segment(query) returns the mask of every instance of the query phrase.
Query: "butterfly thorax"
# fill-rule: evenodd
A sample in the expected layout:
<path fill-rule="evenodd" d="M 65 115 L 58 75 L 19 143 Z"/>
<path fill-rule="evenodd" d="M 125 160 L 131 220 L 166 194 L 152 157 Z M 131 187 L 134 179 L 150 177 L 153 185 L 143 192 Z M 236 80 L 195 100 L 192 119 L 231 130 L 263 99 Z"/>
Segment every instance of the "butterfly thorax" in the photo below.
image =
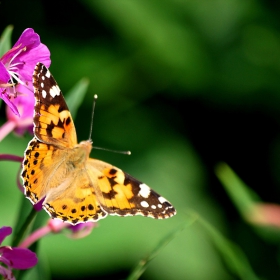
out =
<path fill-rule="evenodd" d="M 42 170 L 46 175 L 45 180 L 41 182 L 41 186 L 42 190 L 38 198 L 40 201 L 46 194 L 46 201 L 60 197 L 64 192 L 64 196 L 73 195 L 74 188 L 72 188 L 73 184 L 78 181 L 81 183 L 79 179 L 86 169 L 86 163 L 89 157 L 90 152 L 92 147 L 91 141 L 83 141 L 72 148 L 62 149 L 54 149 L 52 153 L 52 169 L 47 166 L 41 165 Z"/>
<path fill-rule="evenodd" d="M 68 156 L 69 155 L 66 161 L 70 164 L 74 165 L 72 166 L 76 168 L 77 168 L 81 165 L 84 165 L 87 160 L 89 157 L 92 147 L 92 142 L 89 140 L 85 141 L 83 141 L 78 144 L 72 149 L 68 152 Z"/>

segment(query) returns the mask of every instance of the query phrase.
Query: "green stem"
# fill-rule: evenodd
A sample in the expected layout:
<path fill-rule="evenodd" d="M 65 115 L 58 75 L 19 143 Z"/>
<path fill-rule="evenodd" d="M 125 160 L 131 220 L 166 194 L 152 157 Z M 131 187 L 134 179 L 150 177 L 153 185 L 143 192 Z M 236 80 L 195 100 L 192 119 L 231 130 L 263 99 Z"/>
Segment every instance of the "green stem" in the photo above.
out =
<path fill-rule="evenodd" d="M 34 219 L 37 213 L 37 212 L 32 206 L 32 210 L 31 211 L 25 220 L 25 221 L 18 231 L 14 234 L 12 245 L 14 247 L 18 246 L 23 237 L 26 233 L 26 232 L 29 227 L 29 226 Z"/>

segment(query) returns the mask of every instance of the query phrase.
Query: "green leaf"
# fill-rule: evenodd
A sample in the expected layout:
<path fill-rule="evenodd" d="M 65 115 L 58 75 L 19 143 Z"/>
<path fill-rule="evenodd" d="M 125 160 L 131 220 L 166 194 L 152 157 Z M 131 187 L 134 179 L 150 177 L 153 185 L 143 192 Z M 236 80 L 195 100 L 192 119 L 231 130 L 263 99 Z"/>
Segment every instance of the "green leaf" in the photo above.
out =
<path fill-rule="evenodd" d="M 38 254 L 39 248 L 39 243 L 42 238 L 41 239 L 34 242 L 29 248 L 32 251 L 37 254 L 39 261 L 37 265 L 31 269 L 26 270 L 14 271 L 17 272 L 17 280 L 33 279 L 42 280 L 46 280 L 51 279 L 51 275 L 49 265 L 45 254 L 40 254 L 40 251 Z M 34 233 L 37 230 L 41 228 L 42 229 L 47 226 L 47 219 L 49 219 L 48 215 L 46 215 L 46 212 L 42 210 L 42 211 L 36 213 L 38 213 L 34 222 L 32 225 L 32 228 L 30 232 Z"/>
<path fill-rule="evenodd" d="M 234 274 L 240 278 L 237 279 L 252 280 L 258 280 L 261 279 L 257 277 L 251 267 L 246 256 L 243 252 L 237 245 L 230 241 L 225 238 L 222 234 L 206 221 L 200 217 L 196 220 L 202 225 L 209 235 L 218 251 L 219 251 L 223 259 L 230 271 Z"/>
<path fill-rule="evenodd" d="M 13 28 L 13 27 L 14 26 L 11 25 L 7 26 L 1 35 L 0 40 L 0 57 L 2 57 L 7 51 L 11 49 L 11 39 Z"/>
<path fill-rule="evenodd" d="M 234 172 L 226 163 L 221 163 L 217 165 L 215 171 L 216 175 L 224 187 L 233 202 L 236 206 L 243 218 L 246 219 L 251 212 L 256 202 L 260 202 L 259 198 Z"/>
<path fill-rule="evenodd" d="M 196 219 L 191 219 L 173 230 L 168 234 L 160 240 L 156 247 L 144 258 L 139 261 L 139 262 L 130 274 L 127 279 L 128 280 L 138 280 L 147 268 L 148 264 L 153 260 L 164 247 L 187 227 L 191 225 L 192 225 L 195 220 Z"/>
<path fill-rule="evenodd" d="M 72 116 L 74 120 L 77 113 L 77 111 L 81 104 L 84 99 L 86 93 L 89 85 L 89 80 L 85 78 L 82 78 L 66 95 L 66 100 Z"/>
<path fill-rule="evenodd" d="M 26 234 L 35 217 L 37 213 L 32 206 L 27 208 L 26 206 L 27 200 L 23 194 L 21 200 L 20 210 L 18 213 L 17 221 L 15 224 L 13 231 L 13 239 L 12 246 L 17 247 L 22 240 Z M 28 215 L 28 211 L 30 211 L 29 213 Z"/>

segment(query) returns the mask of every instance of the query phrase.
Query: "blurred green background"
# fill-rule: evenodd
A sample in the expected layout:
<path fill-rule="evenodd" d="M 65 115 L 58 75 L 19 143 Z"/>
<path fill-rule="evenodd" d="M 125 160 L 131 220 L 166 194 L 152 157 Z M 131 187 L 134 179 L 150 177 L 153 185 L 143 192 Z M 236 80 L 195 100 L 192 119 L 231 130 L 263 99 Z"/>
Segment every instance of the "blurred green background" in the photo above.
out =
<path fill-rule="evenodd" d="M 277 1 L 244 0 L 143 0 L 7 1 L 0 2 L 0 33 L 9 24 L 14 25 L 13 44 L 25 28 L 32 27 L 51 51 L 51 71 L 65 95 L 81 78 L 86 77 L 90 82 L 87 94 L 75 118 L 75 122 L 79 140 L 88 139 L 93 95 L 98 94 L 93 127 L 93 140 L 95 145 L 117 150 L 131 150 L 133 155 L 127 156 L 96 150 L 92 150 L 92 156 L 114 164 L 146 183 L 173 203 L 178 213 L 175 217 L 164 221 L 138 217 L 109 217 L 99 222 L 99 226 L 87 238 L 76 240 L 68 239 L 64 234 L 50 235 L 41 240 L 39 247 L 40 266 L 49 267 L 49 276 L 54 279 L 124 279 L 141 258 L 147 256 L 164 236 L 189 220 L 188 209 L 192 209 L 206 220 L 223 235 L 242 249 L 256 275 L 262 279 L 279 279 L 279 234 L 263 236 L 253 227 L 241 218 L 234 204 L 215 175 L 214 168 L 221 161 L 228 163 L 242 179 L 265 202 L 279 203 L 280 187 L 280 23 L 279 19 L 280 5 Z M 190 279 L 194 280 L 239 279 L 228 268 L 208 232 L 195 223 L 183 231 L 161 250 L 140 279 Z M 1 214 L 0 226 L 7 225 L 14 226 L 22 195 L 15 186 L 19 163 L 1 162 L 0 174 L 1 182 L 0 208 Z M 10 153 L 22 156 L 31 135 L 20 138 L 10 135 L 0 143 L 0 153 Z M 5 123 L 5 110 L 3 105 L 1 109 L 1 124 Z M 41 219 L 47 219 L 48 215 L 42 212 Z M 26 207 L 31 209 L 31 204 L 26 199 Z"/>

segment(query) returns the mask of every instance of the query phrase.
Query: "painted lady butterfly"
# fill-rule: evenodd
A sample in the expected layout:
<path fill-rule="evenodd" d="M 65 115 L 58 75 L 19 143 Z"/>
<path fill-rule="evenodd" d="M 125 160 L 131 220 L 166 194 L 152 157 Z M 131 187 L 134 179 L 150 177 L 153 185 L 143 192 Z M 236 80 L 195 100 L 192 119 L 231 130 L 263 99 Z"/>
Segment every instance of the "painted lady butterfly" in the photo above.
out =
<path fill-rule="evenodd" d="M 34 120 L 34 138 L 30 141 L 25 153 L 23 163 L 22 178 L 24 183 L 25 195 L 34 205 L 43 199 L 43 207 L 52 218 L 58 218 L 73 225 L 89 221 L 96 221 L 105 217 L 109 214 L 123 216 L 140 215 L 160 219 L 168 218 L 176 214 L 174 207 L 164 198 L 152 190 L 145 184 L 132 177 L 118 168 L 104 162 L 89 157 L 92 147 L 92 140 L 83 141 L 78 144 L 74 123 L 61 91 L 48 69 L 43 64 L 38 63 L 35 68 L 33 76 L 33 83 L 35 95 Z"/>

